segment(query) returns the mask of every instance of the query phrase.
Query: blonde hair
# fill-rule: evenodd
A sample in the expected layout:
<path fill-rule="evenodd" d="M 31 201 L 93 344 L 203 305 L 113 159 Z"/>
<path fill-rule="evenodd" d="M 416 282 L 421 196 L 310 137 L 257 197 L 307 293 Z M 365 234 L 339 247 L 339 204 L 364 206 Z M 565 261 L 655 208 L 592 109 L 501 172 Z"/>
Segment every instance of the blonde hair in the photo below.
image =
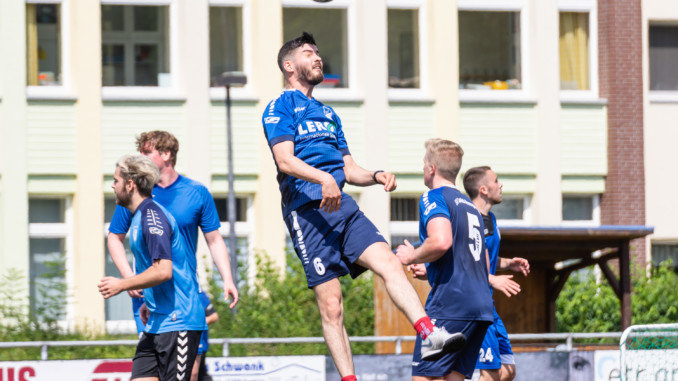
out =
<path fill-rule="evenodd" d="M 150 198 L 153 187 L 159 180 L 159 172 L 158 168 L 150 158 L 142 155 L 124 155 L 117 161 L 116 166 L 119 170 L 120 174 L 124 181 L 132 180 L 136 186 L 141 196 Z"/>
<path fill-rule="evenodd" d="M 462 159 L 464 152 L 460 145 L 452 141 L 438 138 L 433 139 L 429 139 L 425 144 L 426 150 L 426 158 L 428 163 L 433 164 L 436 168 L 437 173 L 439 173 L 441 177 L 454 182 L 462 166 Z"/>

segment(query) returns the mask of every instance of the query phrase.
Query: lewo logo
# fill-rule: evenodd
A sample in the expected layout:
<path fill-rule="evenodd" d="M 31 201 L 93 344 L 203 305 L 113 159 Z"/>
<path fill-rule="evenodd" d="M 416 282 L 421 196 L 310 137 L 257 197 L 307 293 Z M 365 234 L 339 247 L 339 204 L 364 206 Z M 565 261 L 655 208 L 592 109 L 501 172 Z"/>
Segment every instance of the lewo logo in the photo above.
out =
<path fill-rule="evenodd" d="M 128 381 L 130 378 L 132 370 L 132 361 L 127 360 L 125 361 L 104 361 L 97 366 L 94 370 L 90 381 Z"/>
<path fill-rule="evenodd" d="M 307 121 L 303 124 L 299 123 L 298 128 L 298 132 L 301 136 L 306 134 L 324 131 L 328 131 L 334 133 L 336 129 L 335 125 L 330 122 Z"/>

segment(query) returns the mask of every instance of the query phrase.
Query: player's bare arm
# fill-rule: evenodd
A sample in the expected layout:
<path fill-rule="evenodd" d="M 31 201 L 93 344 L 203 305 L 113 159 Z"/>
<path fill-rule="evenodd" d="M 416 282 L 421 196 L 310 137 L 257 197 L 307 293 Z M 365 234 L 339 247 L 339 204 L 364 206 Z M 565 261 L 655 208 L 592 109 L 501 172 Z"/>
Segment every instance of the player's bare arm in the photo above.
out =
<path fill-rule="evenodd" d="M 421 246 L 415 249 L 407 240 L 396 249 L 396 254 L 403 265 L 407 265 L 419 263 L 426 263 L 435 261 L 444 255 L 447 250 L 452 247 L 453 241 L 451 224 L 449 219 L 442 217 L 437 217 L 430 219 L 426 226 L 428 236 L 424 241 Z"/>
<path fill-rule="evenodd" d="M 127 278 L 122 279 L 114 277 L 104 277 L 101 281 L 98 286 L 99 291 L 105 299 L 109 298 L 116 295 L 125 290 L 142 289 L 153 287 L 166 281 L 172 279 L 173 272 L 172 261 L 168 259 L 154 260 L 153 265 L 140 274 Z"/>
<path fill-rule="evenodd" d="M 491 273 L 488 277 L 488 281 L 493 288 L 505 294 L 509 298 L 513 295 L 518 294 L 521 290 L 520 285 L 516 282 L 512 280 L 513 275 L 491 275 Z"/>
<path fill-rule="evenodd" d="M 384 189 L 386 192 L 390 192 L 396 189 L 397 185 L 396 178 L 393 173 L 386 171 L 369 171 L 359 166 L 352 157 L 351 155 L 344 155 L 343 157 L 345 166 L 344 167 L 344 171 L 347 183 L 358 186 L 368 186 L 376 184 L 380 184 L 384 185 Z"/>
<path fill-rule="evenodd" d="M 205 238 L 211 255 L 216 267 L 220 274 L 223 281 L 223 290 L 225 299 L 228 300 L 229 296 L 233 299 L 229 306 L 231 309 L 235 307 L 239 300 L 238 292 L 233 280 L 227 249 L 223 239 L 218 230 L 215 230 L 210 232 L 204 233 Z"/>
<path fill-rule="evenodd" d="M 320 208 L 330 213 L 338 210 L 341 203 L 342 194 L 336 181 L 332 175 L 309 165 L 294 155 L 294 143 L 291 141 L 283 141 L 273 145 L 272 150 L 275 161 L 280 171 L 287 174 L 304 180 L 310 182 L 322 185 L 322 194 L 323 198 L 320 204 Z"/>
<path fill-rule="evenodd" d="M 520 257 L 508 258 L 499 257 L 499 263 L 498 270 L 506 270 L 508 269 L 514 272 L 519 272 L 526 276 L 530 273 L 530 266 L 528 260 Z"/>
<path fill-rule="evenodd" d="M 107 247 L 111 257 L 122 278 L 128 278 L 134 276 L 134 273 L 127 259 L 126 251 L 124 245 L 125 234 L 108 233 L 107 240 Z M 128 293 L 130 297 L 139 298 L 143 297 L 142 290 L 129 290 Z"/>

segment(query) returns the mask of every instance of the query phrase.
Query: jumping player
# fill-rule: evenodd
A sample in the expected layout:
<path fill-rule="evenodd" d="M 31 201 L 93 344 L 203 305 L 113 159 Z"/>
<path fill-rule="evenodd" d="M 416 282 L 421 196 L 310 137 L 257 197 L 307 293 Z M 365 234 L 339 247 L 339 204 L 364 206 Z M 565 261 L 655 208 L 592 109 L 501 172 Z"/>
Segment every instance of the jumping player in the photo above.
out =
<path fill-rule="evenodd" d="M 238 293 L 233 281 L 226 246 L 219 232 L 220 222 L 213 199 L 207 188 L 198 182 L 178 174 L 175 168 L 179 146 L 178 140 L 171 134 L 165 131 L 143 132 L 136 140 L 136 145 L 139 152 L 153 160 L 160 172 L 160 179 L 152 191 L 154 200 L 164 206 L 176 220 L 182 233 L 185 245 L 195 257 L 198 237 L 198 228 L 201 229 L 206 240 L 213 260 L 223 280 L 224 298 L 231 296 L 233 300 L 229 307 L 233 308 L 238 303 Z M 107 246 L 112 259 L 123 279 L 134 275 L 127 259 L 123 243 L 131 222 L 131 213 L 125 208 L 117 206 L 109 228 Z M 139 291 L 133 290 L 129 292 L 133 299 L 133 312 L 138 332 L 142 332 L 144 325 L 139 317 L 139 309 L 143 303 Z"/>
<path fill-rule="evenodd" d="M 111 277 L 104 277 L 97 287 L 104 298 L 109 298 L 125 290 L 143 290 L 145 303 L 150 312 L 144 331 L 141 335 L 134 359 L 131 379 L 156 380 L 184 380 L 191 372 L 197 352 L 201 333 L 206 328 L 204 311 L 198 298 L 198 285 L 195 264 L 195 255 L 185 246 L 178 226 L 167 210 L 151 198 L 152 189 L 159 177 L 159 172 L 152 160 L 141 155 L 134 156 L 128 155 L 121 158 L 117 163 L 112 186 L 116 196 L 116 203 L 128 209 L 132 215 L 130 245 L 135 257 L 136 275 L 122 279 Z"/>
<path fill-rule="evenodd" d="M 301 36 L 285 43 L 278 53 L 278 65 L 285 78 L 286 88 L 279 97 L 269 103 L 262 117 L 263 126 L 278 170 L 283 216 L 298 256 L 304 267 L 308 285 L 314 291 L 320 312 L 324 338 L 343 381 L 356 380 L 348 336 L 343 323 L 343 303 L 339 277 L 348 274 L 355 278 L 368 268 L 383 279 L 388 293 L 395 304 L 413 324 L 420 337 L 427 344 L 422 347 L 421 357 L 428 358 L 442 352 L 457 350 L 465 341 L 464 336 L 456 331 L 452 334 L 441 328 L 436 328 L 426 314 L 415 291 L 407 279 L 400 263 L 390 250 L 382 235 L 359 209 L 355 201 L 341 190 L 345 183 L 361 186 L 381 184 L 388 193 L 396 188 L 396 179 L 392 173 L 384 171 L 367 171 L 356 164 L 351 155 L 343 134 L 341 121 L 332 108 L 323 104 L 312 97 L 313 88 L 323 80 L 323 63 L 312 35 L 304 32 Z"/>
<path fill-rule="evenodd" d="M 455 180 L 461 166 L 463 151 L 459 145 L 448 140 L 432 139 L 426 142 L 426 153 L 424 159 L 424 182 L 430 190 L 423 194 L 420 201 L 420 240 L 423 244 L 416 249 L 407 241 L 396 249 L 396 255 L 404 265 L 426 263 L 428 280 L 432 288 L 426 302 L 426 312 L 435 319 L 436 325 L 441 326 L 452 332 L 460 331 L 467 337 L 467 343 L 459 352 L 443 355 L 430 362 L 420 356 L 418 350 L 424 343 L 418 338 L 415 345 L 412 374 L 414 381 L 431 380 L 461 380 L 472 376 L 480 347 L 488 327 L 492 321 L 492 301 L 488 286 L 488 258 L 483 236 L 482 216 L 474 204 L 455 187 Z"/>
<path fill-rule="evenodd" d="M 513 275 L 506 275 L 496 276 L 496 270 L 504 270 L 508 269 L 526 275 L 530 272 L 529 263 L 526 259 L 517 257 L 511 259 L 499 257 L 500 235 L 495 216 L 490 210 L 495 205 L 502 202 L 502 184 L 493 170 L 487 166 L 470 168 L 464 175 L 463 182 L 465 190 L 482 215 L 485 229 L 485 242 L 488 249 L 490 261 L 490 284 L 496 289 L 501 291 L 509 297 L 516 294 L 520 291 L 520 286 L 511 279 Z M 488 329 L 479 353 L 476 369 L 481 369 L 480 381 L 509 381 L 514 379 L 516 374 L 515 362 L 511 346 L 506 329 L 493 304 L 493 323 Z"/>

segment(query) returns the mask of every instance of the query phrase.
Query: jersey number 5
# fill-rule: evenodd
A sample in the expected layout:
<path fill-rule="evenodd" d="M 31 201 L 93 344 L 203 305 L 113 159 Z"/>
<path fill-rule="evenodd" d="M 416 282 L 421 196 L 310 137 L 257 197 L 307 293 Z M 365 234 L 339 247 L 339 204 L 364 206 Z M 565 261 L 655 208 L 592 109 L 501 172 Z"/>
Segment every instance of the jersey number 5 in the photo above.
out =
<path fill-rule="evenodd" d="M 471 242 L 468 246 L 475 261 L 479 261 L 482 248 L 482 236 L 480 230 L 480 225 L 478 216 L 474 214 L 467 212 L 468 224 L 469 238 Z"/>

